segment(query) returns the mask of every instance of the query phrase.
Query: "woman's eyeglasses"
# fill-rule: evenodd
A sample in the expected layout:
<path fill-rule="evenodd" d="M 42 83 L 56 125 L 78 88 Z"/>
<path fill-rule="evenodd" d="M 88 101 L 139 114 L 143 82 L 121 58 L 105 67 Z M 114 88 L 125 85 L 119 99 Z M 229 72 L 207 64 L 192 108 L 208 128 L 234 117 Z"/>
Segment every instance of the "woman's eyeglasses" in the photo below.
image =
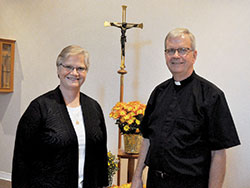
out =
<path fill-rule="evenodd" d="M 87 71 L 87 68 L 83 67 L 76 67 L 69 65 L 59 64 L 59 66 L 61 66 L 67 70 L 67 71 L 72 72 L 75 68 L 77 72 L 80 73 Z"/>

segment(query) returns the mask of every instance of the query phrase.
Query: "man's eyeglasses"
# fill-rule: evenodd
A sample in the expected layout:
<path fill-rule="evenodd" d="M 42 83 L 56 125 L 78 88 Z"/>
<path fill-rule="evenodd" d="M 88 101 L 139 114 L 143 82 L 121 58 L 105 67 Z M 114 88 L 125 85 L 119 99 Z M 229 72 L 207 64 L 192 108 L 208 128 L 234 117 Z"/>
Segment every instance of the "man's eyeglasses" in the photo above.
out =
<path fill-rule="evenodd" d="M 170 56 L 174 55 L 176 52 L 177 50 L 178 52 L 178 54 L 182 56 L 185 55 L 193 49 L 187 48 L 179 48 L 177 49 L 171 48 L 169 49 L 165 49 L 165 53 Z"/>
<path fill-rule="evenodd" d="M 59 64 L 59 66 L 61 66 L 67 70 L 68 72 L 72 72 L 75 68 L 78 73 L 82 73 L 88 70 L 86 69 L 88 68 L 82 67 L 76 67 L 69 65 Z"/>

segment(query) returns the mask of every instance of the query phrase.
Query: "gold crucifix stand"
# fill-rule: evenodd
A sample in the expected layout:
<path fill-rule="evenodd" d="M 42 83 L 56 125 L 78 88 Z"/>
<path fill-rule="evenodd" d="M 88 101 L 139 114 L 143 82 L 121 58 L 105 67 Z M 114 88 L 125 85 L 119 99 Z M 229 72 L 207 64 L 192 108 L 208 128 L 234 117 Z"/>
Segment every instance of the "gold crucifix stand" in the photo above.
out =
<path fill-rule="evenodd" d="M 124 77 L 123 77 L 127 72 L 125 69 L 125 49 L 126 35 L 126 30 L 132 28 L 143 28 L 143 24 L 141 22 L 140 24 L 128 23 L 126 21 L 126 10 L 127 6 L 123 5 L 122 6 L 122 23 L 114 22 L 109 22 L 105 21 L 104 24 L 105 27 L 112 26 L 117 27 L 121 29 L 121 61 L 120 70 L 118 70 L 118 72 L 121 76 L 120 91 L 120 102 L 123 102 L 123 96 L 124 84 L 123 86 L 124 81 Z"/>
<path fill-rule="evenodd" d="M 136 28 L 143 28 L 143 24 L 141 22 L 140 24 L 128 23 L 126 21 L 126 10 L 127 6 L 126 5 L 122 5 L 122 21 L 121 23 L 117 22 L 109 22 L 105 21 L 104 23 L 104 27 L 111 26 L 117 27 L 121 29 L 121 40 L 120 38 L 121 44 L 121 61 L 120 70 L 118 70 L 118 74 L 120 74 L 120 102 L 123 102 L 124 88 L 124 76 L 127 72 L 125 69 L 125 55 L 126 31 L 127 29 Z M 117 184 L 119 187 L 120 183 L 120 158 L 127 158 L 128 160 L 128 168 L 127 181 L 128 183 L 132 181 L 132 179 L 134 171 L 134 160 L 139 157 L 137 156 L 139 155 L 133 155 L 127 154 L 122 150 L 121 149 L 121 133 L 119 129 L 118 144 L 118 161 L 119 159 L 118 168 L 119 168 L 117 176 Z"/>

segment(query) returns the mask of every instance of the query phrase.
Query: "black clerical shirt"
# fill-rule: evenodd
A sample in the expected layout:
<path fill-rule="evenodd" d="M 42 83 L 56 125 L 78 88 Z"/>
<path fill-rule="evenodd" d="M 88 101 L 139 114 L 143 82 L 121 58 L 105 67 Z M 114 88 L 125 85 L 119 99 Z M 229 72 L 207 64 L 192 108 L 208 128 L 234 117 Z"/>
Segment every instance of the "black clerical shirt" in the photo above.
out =
<path fill-rule="evenodd" d="M 152 93 L 148 102 L 144 118 L 141 125 L 141 130 L 144 137 L 150 139 L 150 146 L 145 163 L 149 168 L 163 171 L 171 176 L 182 175 L 199 176 L 208 177 L 211 159 L 211 151 L 227 148 L 240 144 L 233 120 L 223 92 L 213 84 L 199 76 L 194 71 L 191 76 L 185 80 L 181 81 L 180 85 L 176 85 L 174 79 L 170 79 L 157 86 Z"/>

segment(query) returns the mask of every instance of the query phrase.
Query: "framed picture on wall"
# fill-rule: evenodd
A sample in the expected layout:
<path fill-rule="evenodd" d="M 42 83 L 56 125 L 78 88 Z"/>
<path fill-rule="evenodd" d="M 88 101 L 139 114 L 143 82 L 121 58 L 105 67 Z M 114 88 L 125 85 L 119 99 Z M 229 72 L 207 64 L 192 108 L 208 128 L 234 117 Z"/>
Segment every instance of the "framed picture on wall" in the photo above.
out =
<path fill-rule="evenodd" d="M 13 87 L 14 69 L 14 60 L 15 44 L 15 40 L 5 39 L 0 38 L 0 92 L 13 92 Z"/>

